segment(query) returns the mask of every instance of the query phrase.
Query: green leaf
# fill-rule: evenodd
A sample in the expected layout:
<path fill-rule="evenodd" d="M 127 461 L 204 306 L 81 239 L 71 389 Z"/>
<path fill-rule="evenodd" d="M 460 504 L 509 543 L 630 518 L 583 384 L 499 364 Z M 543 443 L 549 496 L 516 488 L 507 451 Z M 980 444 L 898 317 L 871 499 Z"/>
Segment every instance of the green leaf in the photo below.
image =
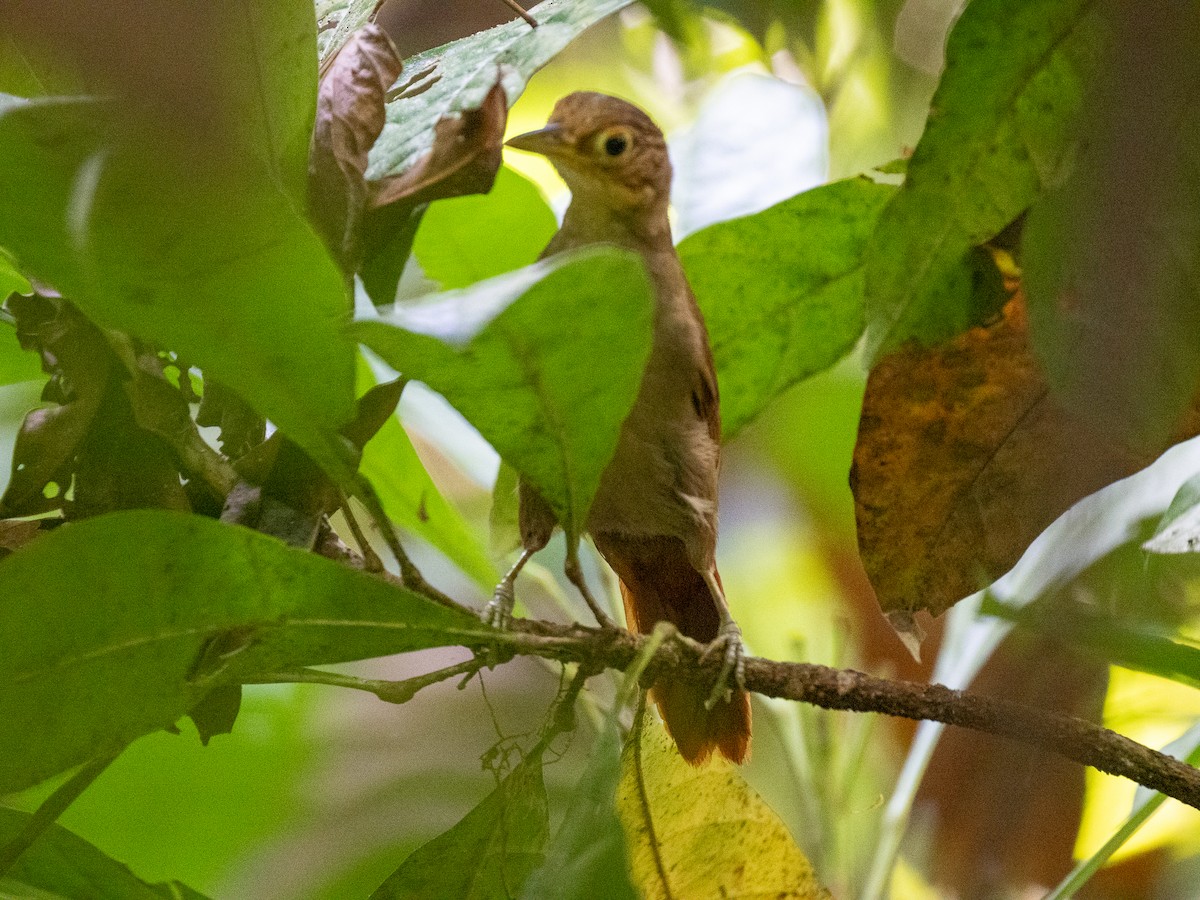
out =
<path fill-rule="evenodd" d="M 371 900 L 394 900 L 451 897 L 463 900 L 489 900 L 516 896 L 530 873 L 542 863 L 549 829 L 547 800 L 543 778 L 541 752 L 529 755 L 476 807 L 452 828 L 412 853 L 396 871 L 371 894 Z"/>
<path fill-rule="evenodd" d="M 577 536 L 583 529 L 601 475 L 615 449 L 620 428 L 635 399 L 650 347 L 653 309 L 650 287 L 639 256 L 607 248 L 551 259 L 515 273 L 397 310 L 389 321 L 355 323 L 353 333 L 399 371 L 443 394 L 547 501 L 568 533 Z M 402 328 L 401 324 L 438 333 L 446 340 Z"/>
<path fill-rule="evenodd" d="M 230 86 L 234 94 L 234 114 L 243 127 L 245 145 L 253 152 L 263 155 L 272 175 L 295 203 L 303 205 L 306 190 L 309 146 L 317 100 L 316 21 L 311 0 L 274 0 L 268 4 L 249 0 L 217 0 L 219 37 L 226 45 L 227 57 L 215 74 Z"/>
<path fill-rule="evenodd" d="M 336 20 L 336 25 L 324 36 L 320 38 L 320 58 L 322 71 L 332 58 L 346 43 L 352 33 L 373 20 L 375 12 L 380 6 L 379 0 L 315 0 L 316 16 L 319 24 L 323 25 Z"/>
<path fill-rule="evenodd" d="M 492 504 L 489 516 L 489 549 L 494 556 L 502 558 L 521 547 L 521 541 L 519 521 L 519 476 L 511 466 L 501 460 L 492 494 Z"/>
<path fill-rule="evenodd" d="M 1200 284 L 1200 85 L 1200 9 L 1192 5 L 1154 11 L 1111 5 L 1112 31 L 1121 35 L 1089 95 L 1086 117 L 1092 132 L 1068 181 L 1030 211 L 1022 245 L 1032 342 L 1052 388 L 1066 404 L 1109 433 L 1140 448 L 1158 447 L 1175 435 L 1200 382 Z"/>
<path fill-rule="evenodd" d="M 724 437 L 728 440 L 785 389 L 833 364 L 854 346 L 863 328 L 863 255 L 879 213 L 896 189 L 859 177 L 812 189 L 756 214 L 713 225 L 683 240 L 678 252 L 708 326 L 719 382 Z"/>
<path fill-rule="evenodd" d="M 433 146 L 435 124 L 444 117 L 480 108 L 489 90 L 498 81 L 502 84 L 509 107 L 519 97 L 529 78 L 589 26 L 630 4 L 631 0 L 547 0 L 530 11 L 540 24 L 535 30 L 523 21 L 515 20 L 412 57 L 404 62 L 404 90 L 387 104 L 387 125 L 371 150 L 367 176 L 370 181 L 401 175 L 414 166 Z"/>
<path fill-rule="evenodd" d="M 932 344 L 971 326 L 988 310 L 975 297 L 972 249 L 994 237 L 1031 204 L 1044 189 L 1059 180 L 1073 153 L 1083 88 L 1093 76 L 1102 39 L 1096 0 L 1054 0 L 1016 5 L 1002 0 L 976 0 L 969 4 L 948 38 L 945 70 L 934 98 L 926 129 L 909 162 L 906 180 L 880 219 L 867 266 L 867 350 L 870 358 L 911 338 Z"/>
<path fill-rule="evenodd" d="M 257 533 L 199 517 L 161 511 L 138 511 L 106 515 L 58 529 L 0 561 L 0 718 L 7 726 L 0 734 L 0 794 L 22 789 L 95 755 L 117 749 L 140 735 L 172 724 L 214 687 L 254 673 L 365 658 L 427 647 L 474 642 L 489 633 L 470 613 L 460 612 Z"/>
<path fill-rule="evenodd" d="M 821 888 L 807 859 L 798 849 L 783 822 L 749 786 L 733 764 L 721 759 L 700 768 L 687 765 L 660 723 L 647 713 L 631 736 L 623 757 L 616 805 L 627 834 L 634 883 L 646 898 L 759 896 L 795 900 L 828 900 L 829 894 Z"/>
<path fill-rule="evenodd" d="M 407 433 L 394 413 L 364 448 L 360 470 L 374 486 L 388 516 L 409 531 L 424 539 L 441 551 L 479 584 L 489 589 L 494 587 L 499 577 L 475 530 L 470 527 L 456 508 L 443 497 L 419 458 Z M 359 394 L 375 383 L 364 361 L 359 362 Z"/>
<path fill-rule="evenodd" d="M 342 279 L 317 237 L 271 180 L 255 167 L 243 172 L 190 171 L 178 160 L 150 159 L 124 142 L 111 143 L 108 110 L 98 103 L 59 99 L 34 102 L 0 115 L 0 245 L 9 248 L 23 268 L 57 287 L 94 320 L 173 350 L 237 392 L 261 414 L 271 419 L 329 472 L 347 474 L 342 442 L 335 433 L 353 414 L 353 347 L 341 328 L 347 305 Z"/>
<path fill-rule="evenodd" d="M 446 199 L 431 204 L 423 218 L 412 249 L 426 277 L 438 282 L 446 289 L 462 288 L 486 279 L 513 271 L 536 261 L 557 228 L 555 217 L 534 184 L 507 167 L 501 167 L 491 193 Z"/>
<path fill-rule="evenodd" d="M 23 349 L 18 342 L 14 329 L 0 322 L 0 385 L 7 385 L 24 381 L 43 380 L 47 377 L 42 371 L 38 354 Z"/>
<path fill-rule="evenodd" d="M 620 774 L 620 743 L 615 720 L 606 721 L 590 754 L 591 762 L 581 778 L 569 803 L 563 822 L 547 846 L 545 863 L 530 876 L 520 896 L 523 900 L 541 900 L 548 897 L 557 900 L 587 900 L 597 896 L 598 886 L 603 885 L 604 900 L 638 900 L 639 895 L 630 881 L 624 833 L 615 809 L 615 797 Z"/>
<path fill-rule="evenodd" d="M 151 885 L 136 877 L 126 866 L 106 855 L 96 847 L 61 826 L 51 825 L 0 880 L 0 897 L 33 897 L 92 898 L 96 900 L 205 900 L 203 895 L 177 882 Z M 19 834 L 31 818 L 30 814 L 0 807 L 0 847 Z M 43 893 L 22 893 L 27 889 L 34 889 Z"/>
<path fill-rule="evenodd" d="M 4 254 L 0 252 L 0 303 L 3 303 L 3 299 L 14 293 L 29 294 L 33 290 L 28 281 L 13 265 Z"/>
<path fill-rule="evenodd" d="M 1200 688 L 1200 648 L 1172 639 L 1165 634 L 1161 624 L 1132 621 L 1106 613 L 1088 604 L 1053 598 L 1025 606 L 1003 603 L 985 594 L 980 612 L 999 617 L 1031 630 L 1060 638 L 1069 638 L 1073 650 L 1094 654 L 1115 665 L 1150 674 Z"/>

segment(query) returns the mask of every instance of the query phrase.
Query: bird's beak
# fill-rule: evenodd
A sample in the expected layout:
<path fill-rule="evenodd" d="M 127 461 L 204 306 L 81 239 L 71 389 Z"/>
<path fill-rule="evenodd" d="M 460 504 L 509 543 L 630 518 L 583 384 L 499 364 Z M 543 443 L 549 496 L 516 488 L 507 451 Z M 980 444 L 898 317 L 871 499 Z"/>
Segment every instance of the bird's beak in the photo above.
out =
<path fill-rule="evenodd" d="M 525 151 L 550 156 L 561 155 L 569 146 L 561 126 L 553 123 L 541 129 L 517 135 L 506 142 L 506 146 Z"/>

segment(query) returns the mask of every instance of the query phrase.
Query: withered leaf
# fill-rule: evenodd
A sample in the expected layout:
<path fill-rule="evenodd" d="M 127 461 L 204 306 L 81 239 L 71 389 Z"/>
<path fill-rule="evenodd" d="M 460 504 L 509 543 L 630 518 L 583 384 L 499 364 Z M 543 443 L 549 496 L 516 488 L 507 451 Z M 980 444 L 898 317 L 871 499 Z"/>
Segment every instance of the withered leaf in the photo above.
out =
<path fill-rule="evenodd" d="M 488 92 L 480 108 L 441 118 L 436 125 L 433 148 L 422 159 L 402 175 L 371 183 L 372 197 L 364 218 L 360 236 L 362 280 L 372 301 L 380 307 L 391 304 L 425 208 L 430 201 L 457 196 L 490 191 L 502 160 L 502 144 L 507 115 L 507 98 L 498 81 Z"/>
<path fill-rule="evenodd" d="M 63 507 L 70 519 L 82 519 L 117 510 L 156 508 L 190 511 L 191 505 L 181 481 L 178 458 L 160 437 L 140 427 L 136 422 L 129 396 L 114 379 L 79 450 L 75 471 L 73 501 Z"/>
<path fill-rule="evenodd" d="M 37 537 L 41 530 L 40 522 L 35 520 L 7 519 L 9 520 L 0 520 L 0 559 Z"/>
<path fill-rule="evenodd" d="M 23 347 L 40 351 L 45 369 L 53 375 L 42 395 L 49 405 L 30 411 L 23 421 L 14 449 L 11 480 L 0 503 L 3 515 L 32 515 L 61 507 L 70 482 L 74 460 L 105 397 L 115 362 L 100 332 L 68 304 L 57 299 L 36 295 L 30 297 L 14 296 L 9 301 Z M 44 493 L 52 483 L 59 487 L 48 499 Z"/>
<path fill-rule="evenodd" d="M 1143 466 L 1152 459 L 1096 431 L 1052 396 L 1030 345 L 1023 294 L 1008 302 L 999 321 L 975 328 L 934 349 L 906 347 L 882 359 L 870 372 L 851 472 L 861 557 L 883 610 L 903 620 L 907 614 L 924 608 L 936 616 L 1008 570 L 1043 529 L 1079 499 Z M 1174 440 L 1196 433 L 1194 417 L 1181 427 Z"/>
<path fill-rule="evenodd" d="M 342 503 L 342 496 L 330 479 L 292 442 L 278 431 L 236 463 L 236 468 L 243 478 L 228 494 L 221 516 L 222 521 L 242 525 L 276 537 L 293 546 L 313 549 L 319 536 L 321 525 Z M 355 419 L 342 429 L 342 435 L 359 451 L 389 419 L 398 404 L 405 380 L 397 380 L 373 387 L 358 400 Z"/>
<path fill-rule="evenodd" d="M 479 108 L 442 118 L 436 125 L 433 148 L 417 164 L 400 176 L 385 178 L 372 183 L 371 205 L 376 208 L 403 200 L 413 206 L 448 197 L 474 193 L 485 193 L 490 190 L 502 160 L 502 145 L 507 116 L 507 97 L 498 79 L 488 92 Z"/>
<path fill-rule="evenodd" d="M 142 352 L 137 356 L 136 367 L 125 386 L 136 424 L 141 428 L 160 437 L 176 451 L 186 471 L 198 476 L 221 499 L 231 490 L 236 481 L 232 468 L 201 436 L 191 415 L 189 404 L 183 393 L 165 378 L 161 361 L 153 352 Z"/>
<path fill-rule="evenodd" d="M 220 428 L 220 447 L 223 454 L 230 459 L 237 460 L 265 441 L 265 420 L 234 392 L 213 378 L 206 375 L 204 382 L 204 394 L 197 411 L 195 421 L 197 425 Z"/>
<path fill-rule="evenodd" d="M 377 24 L 369 23 L 352 34 L 330 63 L 320 82 L 315 123 L 310 154 L 308 187 L 310 214 L 327 245 L 346 271 L 354 269 L 358 226 L 367 200 L 368 188 L 364 178 L 369 151 L 385 125 L 385 95 L 400 74 L 402 63 L 389 37 Z"/>

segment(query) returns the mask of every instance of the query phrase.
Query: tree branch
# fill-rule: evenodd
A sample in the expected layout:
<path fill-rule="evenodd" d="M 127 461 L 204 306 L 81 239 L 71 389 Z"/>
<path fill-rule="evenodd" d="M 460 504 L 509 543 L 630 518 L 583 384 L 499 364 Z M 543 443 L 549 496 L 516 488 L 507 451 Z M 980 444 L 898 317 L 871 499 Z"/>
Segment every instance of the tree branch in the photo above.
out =
<path fill-rule="evenodd" d="M 1046 750 L 1107 773 L 1127 778 L 1200 810 L 1200 770 L 1097 724 L 1012 702 L 950 689 L 941 685 L 893 680 L 815 664 L 781 662 L 752 657 L 746 660 L 745 677 L 747 690 L 767 696 L 803 702 L 830 709 L 879 713 L 912 719 L 936 721 L 997 735 Z M 517 620 L 511 632 L 499 636 L 498 642 L 517 655 L 534 655 L 598 667 L 624 669 L 632 663 L 646 638 L 624 631 L 608 632 L 576 625 L 567 627 L 539 621 Z M 679 635 L 663 644 L 648 667 L 643 682 L 649 684 L 661 677 L 708 683 L 718 675 L 720 659 L 702 660 L 702 646 Z"/>
<path fill-rule="evenodd" d="M 1003 700 L 950 689 L 944 686 L 886 679 L 855 671 L 804 663 L 787 663 L 752 657 L 745 660 L 745 686 L 749 691 L 767 696 L 803 702 L 830 709 L 878 713 L 917 720 L 937 721 L 1003 737 L 1051 752 L 1110 774 L 1121 776 L 1200 810 L 1200 770 L 1094 723 Z M 528 655 L 581 664 L 586 670 L 599 672 L 608 667 L 625 671 L 637 658 L 648 638 L 622 630 L 604 630 L 578 625 L 565 626 L 538 620 L 515 620 L 510 631 L 496 634 L 492 647 L 498 644 L 514 655 Z M 647 687 L 661 676 L 712 684 L 722 664 L 717 656 L 704 660 L 701 645 L 679 634 L 659 647 L 641 679 Z M 362 564 L 356 553 L 339 544 L 317 552 L 360 568 Z M 488 652 L 489 644 L 470 648 L 477 654 Z M 384 572 L 382 577 L 395 583 L 401 580 Z"/>

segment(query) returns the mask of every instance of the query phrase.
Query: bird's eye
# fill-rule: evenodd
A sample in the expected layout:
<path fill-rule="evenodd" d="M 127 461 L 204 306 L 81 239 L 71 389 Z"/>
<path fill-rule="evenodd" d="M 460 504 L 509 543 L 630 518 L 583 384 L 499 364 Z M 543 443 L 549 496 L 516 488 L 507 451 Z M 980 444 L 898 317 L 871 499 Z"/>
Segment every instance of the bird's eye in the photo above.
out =
<path fill-rule="evenodd" d="M 632 143 L 632 136 L 625 128 L 609 129 L 602 132 L 596 138 L 595 145 L 598 151 L 611 158 L 617 158 L 626 153 Z"/>

